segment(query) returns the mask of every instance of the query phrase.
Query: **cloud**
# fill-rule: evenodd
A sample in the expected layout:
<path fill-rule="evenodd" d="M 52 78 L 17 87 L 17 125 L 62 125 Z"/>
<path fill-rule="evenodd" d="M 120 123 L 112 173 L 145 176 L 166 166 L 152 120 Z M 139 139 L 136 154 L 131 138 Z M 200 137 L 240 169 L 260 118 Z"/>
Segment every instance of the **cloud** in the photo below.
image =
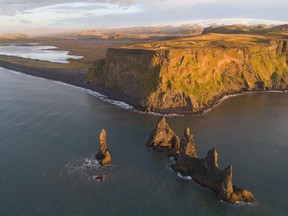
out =
<path fill-rule="evenodd" d="M 117 5 L 120 7 L 126 7 L 132 5 L 134 2 L 134 0 L 86 0 L 82 1 L 78 0 L 49 0 L 51 1 L 43 0 L 8 0 L 10 1 L 4 0 L 0 0 L 0 14 L 3 16 L 14 16 L 19 13 L 21 13 L 27 10 L 31 10 L 48 6 L 50 6 L 68 3 L 107 3 Z"/>
<path fill-rule="evenodd" d="M 0 0 L 0 33 L 6 31 L 10 31 L 14 29 L 18 31 L 32 31 L 36 29 L 46 29 L 46 30 L 58 28 L 60 30 L 69 29 L 106 28 L 114 27 L 114 28 L 131 26 L 152 25 L 163 25 L 182 22 L 189 23 L 194 20 L 213 20 L 227 18 L 248 18 L 272 20 L 288 21 L 288 15 L 287 11 L 288 5 L 288 0 L 260 0 L 229 0 Z"/>
<path fill-rule="evenodd" d="M 160 11 L 166 9 L 172 9 L 176 10 L 180 8 L 184 8 L 191 7 L 199 5 L 212 5 L 225 6 L 226 4 L 231 5 L 240 6 L 240 9 L 242 6 L 255 7 L 259 7 L 259 8 L 271 6 L 276 5 L 288 6 L 287 0 L 261 0 L 261 3 L 257 0 L 0 0 L 0 14 L 8 16 L 14 16 L 27 10 L 31 10 L 48 6 L 58 5 L 62 4 L 83 3 L 96 3 L 111 4 L 116 5 L 119 7 L 128 7 L 132 5 L 137 5 L 147 9 L 156 9 Z"/>
<path fill-rule="evenodd" d="M 33 23 L 31 21 L 23 19 L 20 19 L 21 23 L 24 24 L 28 24 Z"/>

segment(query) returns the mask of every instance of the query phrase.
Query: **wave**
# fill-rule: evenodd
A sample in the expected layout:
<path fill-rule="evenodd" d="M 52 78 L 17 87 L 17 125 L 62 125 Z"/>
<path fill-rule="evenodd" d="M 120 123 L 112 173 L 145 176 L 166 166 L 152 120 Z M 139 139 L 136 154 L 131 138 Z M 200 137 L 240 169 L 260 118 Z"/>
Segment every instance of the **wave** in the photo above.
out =
<path fill-rule="evenodd" d="M 73 159 L 64 166 L 61 171 L 59 175 L 59 176 L 63 176 L 67 175 L 69 176 L 74 175 L 82 177 L 87 180 L 100 182 L 104 181 L 112 168 L 112 166 L 111 165 L 107 166 L 101 166 L 98 160 L 96 160 L 94 156 L 96 154 L 94 154 L 89 157 L 84 158 L 78 157 Z"/>
<path fill-rule="evenodd" d="M 132 106 L 122 101 L 115 100 L 109 99 L 109 97 L 98 92 L 85 88 L 77 86 L 60 81 L 52 80 L 41 77 L 31 75 L 21 72 L 8 69 L 1 67 L 0 68 L 1 69 L 2 69 L 18 75 L 23 75 L 27 76 L 44 80 L 48 80 L 58 84 L 66 86 L 75 88 L 88 93 L 89 94 L 103 101 L 111 104 L 121 108 L 127 110 L 140 114 L 145 115 L 163 116 L 172 117 L 182 117 L 186 115 L 180 114 L 164 114 L 160 113 L 152 112 L 141 111 L 136 109 Z M 191 114 L 191 116 L 195 116 L 197 117 L 205 115 L 220 105 L 226 100 L 230 98 L 244 95 L 249 94 L 253 94 L 266 92 L 275 93 L 280 93 L 284 91 L 274 90 L 270 90 L 268 91 L 256 91 L 246 92 L 229 95 L 227 95 L 220 99 L 216 104 L 209 108 L 203 111 L 203 114 Z M 283 92 L 288 93 L 288 89 Z"/>
<path fill-rule="evenodd" d="M 228 99 L 235 97 L 251 94 L 269 93 L 283 93 L 283 92 L 284 91 L 277 90 L 266 90 L 268 91 L 264 90 L 266 91 L 254 91 L 239 93 L 228 95 L 225 96 L 219 100 L 216 104 L 209 108 L 203 111 L 203 115 L 207 114 L 208 113 L 214 109 L 215 108 L 222 104 L 222 103 Z M 287 93 L 288 91 L 288 90 L 285 90 L 284 92 Z"/>
<path fill-rule="evenodd" d="M 173 117 L 178 116 L 182 116 L 184 115 L 176 114 L 162 114 L 154 112 L 148 112 L 136 110 L 134 107 L 122 101 L 115 100 L 109 99 L 109 97 L 98 92 L 85 88 L 77 86 L 60 81 L 47 79 L 45 78 L 31 75 L 21 72 L 8 69 L 1 67 L 0 68 L 1 69 L 2 69 L 18 75 L 22 75 L 39 79 L 44 80 L 48 80 L 54 82 L 54 83 L 69 87 L 75 88 L 82 91 L 86 92 L 91 95 L 103 101 L 111 104 L 126 110 L 132 111 L 136 113 L 145 115 L 150 114 L 148 115 L 163 116 L 163 115 L 166 116 Z"/>
<path fill-rule="evenodd" d="M 188 180 L 192 180 L 192 177 L 190 176 L 184 176 L 180 173 L 178 171 L 177 176 L 181 178 L 181 179 Z"/>
<path fill-rule="evenodd" d="M 234 204 L 231 204 L 226 202 L 222 200 L 220 200 L 220 202 L 225 204 L 229 206 L 236 206 L 234 207 L 241 206 L 248 206 L 246 205 L 251 206 L 257 206 L 257 203 L 247 202 L 242 202 L 238 201 Z"/>
<path fill-rule="evenodd" d="M 100 99 L 105 102 L 107 102 L 114 105 L 122 108 L 128 110 L 135 110 L 134 107 L 122 101 L 114 100 L 108 98 L 108 96 L 101 94 L 98 92 L 83 88 L 87 93 Z"/>
<path fill-rule="evenodd" d="M 75 158 L 67 164 L 65 165 L 60 174 L 61 176 L 64 172 L 67 173 L 69 175 L 71 175 L 79 172 L 80 173 L 86 172 L 87 170 L 91 170 L 96 169 L 101 167 L 98 161 L 95 159 L 91 157 L 92 158 L 77 158 L 79 157 Z"/>

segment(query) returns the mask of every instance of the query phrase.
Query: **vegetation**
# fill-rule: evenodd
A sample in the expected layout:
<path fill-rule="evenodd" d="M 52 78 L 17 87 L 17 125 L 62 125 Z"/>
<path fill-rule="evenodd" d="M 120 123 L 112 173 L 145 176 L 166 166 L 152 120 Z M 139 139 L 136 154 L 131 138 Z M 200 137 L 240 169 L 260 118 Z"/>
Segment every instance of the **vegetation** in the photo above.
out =
<path fill-rule="evenodd" d="M 286 89 L 288 85 L 287 73 L 288 71 L 288 62 L 287 41 L 280 38 L 263 35 L 237 34 L 217 34 L 213 33 L 193 37 L 161 41 L 132 44 L 108 51 L 105 63 L 102 68 L 105 78 L 97 77 L 106 85 L 117 87 L 120 90 L 141 101 L 142 106 L 150 110 L 161 111 L 175 109 L 186 109 L 196 112 L 200 112 L 204 109 L 212 105 L 225 95 L 239 92 L 270 89 Z M 99 70 L 99 62 L 94 65 L 94 70 Z M 129 80 L 129 86 L 126 86 L 126 80 Z"/>

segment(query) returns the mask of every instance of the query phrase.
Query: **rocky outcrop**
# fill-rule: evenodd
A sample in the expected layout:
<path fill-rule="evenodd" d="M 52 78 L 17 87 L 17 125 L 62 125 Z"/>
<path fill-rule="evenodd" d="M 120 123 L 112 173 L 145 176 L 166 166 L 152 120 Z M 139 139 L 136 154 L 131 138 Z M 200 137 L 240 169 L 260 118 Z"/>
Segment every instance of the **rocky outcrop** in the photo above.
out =
<path fill-rule="evenodd" d="M 183 148 L 184 153 L 182 157 L 183 158 L 187 157 L 192 158 L 197 158 L 197 155 L 194 141 L 193 136 L 194 135 L 191 135 L 189 127 L 184 130 L 184 133 L 183 138 L 182 138 L 180 143 Z"/>
<path fill-rule="evenodd" d="M 158 122 L 155 129 L 152 130 L 146 143 L 147 147 L 152 147 L 158 151 L 165 151 L 170 156 L 174 156 L 177 162 L 171 165 L 172 170 L 184 176 L 191 176 L 193 180 L 204 187 L 208 188 L 215 192 L 218 198 L 226 202 L 234 204 L 238 202 L 256 202 L 251 192 L 247 190 L 236 187 L 233 183 L 232 178 L 232 165 L 223 170 L 218 169 L 218 154 L 215 148 L 209 151 L 204 159 L 198 159 L 194 140 L 189 128 L 185 128 L 183 137 L 180 142 L 176 134 L 171 130 L 164 117 L 162 117 Z"/>
<path fill-rule="evenodd" d="M 211 149 L 213 150 L 208 151 L 207 156 L 206 155 L 204 162 L 205 160 L 205 166 L 210 169 L 218 168 L 218 154 L 215 148 Z"/>
<path fill-rule="evenodd" d="M 110 151 L 109 151 L 106 139 L 106 132 L 103 128 L 100 134 L 100 148 L 98 152 L 95 157 L 97 157 L 96 158 L 102 166 L 106 165 L 111 164 L 112 160 L 112 157 Z"/>
<path fill-rule="evenodd" d="M 158 121 L 158 122 L 155 129 L 152 130 L 146 143 L 146 147 L 151 147 L 158 151 L 169 150 L 170 154 L 171 152 L 172 151 L 176 154 L 180 154 L 180 142 L 178 137 L 166 122 L 166 120 L 164 116 Z"/>
<path fill-rule="evenodd" d="M 250 202 L 254 204 L 255 200 L 251 192 L 247 190 L 239 188 L 234 185 L 232 181 L 232 165 L 228 166 L 225 170 L 220 170 L 218 167 L 218 154 L 214 147 L 210 152 L 209 150 L 205 159 L 200 159 L 193 157 L 193 154 L 190 158 L 188 153 L 185 158 L 185 159 L 172 165 L 171 166 L 172 170 L 184 176 L 191 176 L 193 180 L 202 186 L 210 189 L 215 192 L 218 198 L 228 203 L 235 204 L 239 202 Z"/>
<path fill-rule="evenodd" d="M 96 61 L 94 66 L 88 73 L 89 83 L 101 85 L 105 88 L 113 88 L 139 102 L 139 109 L 162 113 L 200 113 L 204 110 L 214 105 L 222 98 L 227 95 L 249 91 L 276 90 L 285 90 L 288 86 L 288 61 L 287 40 L 261 36 L 208 34 L 200 36 L 170 41 L 161 41 L 132 45 L 120 48 L 108 49 L 105 60 Z"/>

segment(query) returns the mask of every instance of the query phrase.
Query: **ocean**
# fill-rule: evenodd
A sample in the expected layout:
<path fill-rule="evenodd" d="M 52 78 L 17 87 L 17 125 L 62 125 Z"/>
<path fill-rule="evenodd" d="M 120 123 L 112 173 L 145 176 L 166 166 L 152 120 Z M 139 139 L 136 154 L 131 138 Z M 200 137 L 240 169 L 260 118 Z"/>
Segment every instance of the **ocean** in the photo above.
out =
<path fill-rule="evenodd" d="M 114 101 L 109 101 L 102 95 L 86 90 L 61 83 L 30 76 L 0 68 L 0 215 L 7 216 L 28 215 L 55 216 L 136 215 L 288 215 L 288 93 L 261 93 L 238 96 L 225 101 L 202 117 L 192 116 L 167 117 L 167 121 L 172 129 L 181 137 L 185 127 L 190 127 L 195 140 L 198 157 L 203 158 L 209 150 L 215 146 L 219 154 L 219 167 L 223 169 L 229 165 L 233 164 L 233 180 L 238 187 L 247 188 L 253 193 L 256 199 L 256 205 L 229 205 L 218 200 L 214 193 L 198 185 L 191 180 L 183 179 L 169 169 L 169 165 L 174 162 L 160 153 L 147 149 L 145 143 L 148 135 L 158 121 L 160 116 L 138 113 L 125 104 Z M 102 168 L 98 166 L 93 157 L 99 148 L 99 134 L 102 128 L 106 128 L 108 145 L 113 158 L 113 165 Z M 94 177 L 104 174 L 105 180 L 99 183 Z"/>

